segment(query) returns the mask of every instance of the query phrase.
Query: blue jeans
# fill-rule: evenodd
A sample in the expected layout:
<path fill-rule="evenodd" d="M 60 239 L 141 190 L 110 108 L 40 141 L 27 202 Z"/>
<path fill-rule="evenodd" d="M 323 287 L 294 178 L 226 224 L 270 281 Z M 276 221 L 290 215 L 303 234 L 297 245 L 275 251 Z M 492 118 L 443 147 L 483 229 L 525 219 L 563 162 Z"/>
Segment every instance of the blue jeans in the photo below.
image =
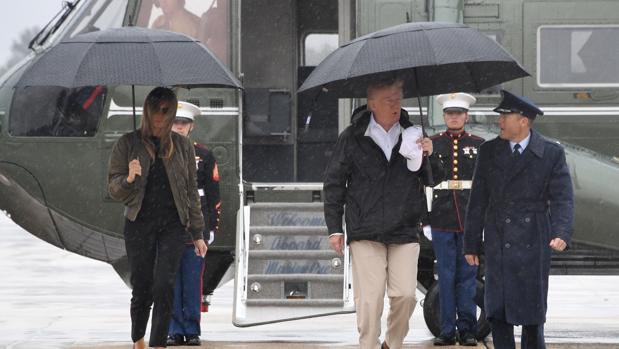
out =
<path fill-rule="evenodd" d="M 183 335 L 185 336 L 201 334 L 200 323 L 201 309 L 202 277 L 204 265 L 204 258 L 196 255 L 194 249 L 194 245 L 187 245 L 182 256 L 180 267 L 176 275 L 174 294 L 174 301 L 172 317 L 169 328 L 169 335 Z"/>
<path fill-rule="evenodd" d="M 463 233 L 445 232 L 432 229 L 432 244 L 437 261 L 441 326 L 441 336 L 451 338 L 455 336 L 456 327 L 460 333 L 471 332 L 475 333 L 477 328 L 476 305 L 474 299 L 476 292 L 476 279 L 477 267 L 468 265 L 463 254 Z"/>

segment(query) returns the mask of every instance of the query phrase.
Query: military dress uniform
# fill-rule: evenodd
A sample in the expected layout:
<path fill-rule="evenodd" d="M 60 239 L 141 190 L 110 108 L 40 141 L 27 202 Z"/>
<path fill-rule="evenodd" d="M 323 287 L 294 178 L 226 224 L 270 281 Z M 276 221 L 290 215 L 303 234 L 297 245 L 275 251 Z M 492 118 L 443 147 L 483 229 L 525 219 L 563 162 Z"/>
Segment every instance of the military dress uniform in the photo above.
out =
<path fill-rule="evenodd" d="M 219 224 L 221 212 L 221 204 L 219 184 L 220 179 L 219 172 L 215 157 L 209 149 L 204 145 L 194 142 L 196 157 L 198 189 L 200 195 L 202 212 L 204 216 L 206 229 L 210 233 L 216 233 L 219 229 Z M 213 239 L 210 236 L 209 240 Z"/>
<path fill-rule="evenodd" d="M 467 206 L 478 149 L 484 140 L 463 130 L 453 131 L 449 129 L 431 137 L 435 153 L 441 159 L 444 166 L 446 180 L 433 187 L 430 221 L 432 229 L 432 245 L 437 261 L 437 269 L 438 273 L 441 328 L 441 334 L 435 341 L 435 345 L 449 345 L 455 342 L 455 336 L 459 334 L 460 343 L 466 345 L 474 345 L 477 323 L 475 298 L 477 267 L 468 265 L 463 254 L 463 239 L 465 212 Z M 442 104 L 445 113 L 450 112 L 464 113 L 475 100 L 473 96 L 463 93 L 437 96 L 437 101 Z"/>
<path fill-rule="evenodd" d="M 441 335 L 447 338 L 454 338 L 456 327 L 460 333 L 471 332 L 476 333 L 476 306 L 474 299 L 476 288 L 476 268 L 467 264 L 463 256 L 463 243 L 464 221 L 471 187 L 473 172 L 479 146 L 483 143 L 483 139 L 467 132 L 456 134 L 446 131 L 431 137 L 435 152 L 445 165 L 446 181 L 440 183 L 434 187 L 432 197 L 432 209 L 430 213 L 430 220 L 432 228 L 432 240 L 438 268 L 441 311 Z"/>
<path fill-rule="evenodd" d="M 172 320 L 169 327 L 169 332 L 168 346 L 181 345 L 200 345 L 201 326 L 200 328 L 204 267 L 205 268 L 205 257 L 197 256 L 194 251 L 193 243 L 187 243 L 176 278 Z M 215 158 L 210 150 L 204 145 L 193 142 L 196 156 L 197 184 L 201 207 L 205 223 L 205 236 L 209 244 L 213 241 L 215 233 L 218 231 L 221 208 L 219 184 L 219 172 Z M 200 111 L 198 107 L 185 102 L 179 102 L 176 119 L 184 118 L 193 121 L 194 115 L 199 115 Z"/>
<path fill-rule="evenodd" d="M 447 180 L 435 186 L 433 191 L 432 210 L 430 215 L 431 219 L 432 229 L 448 232 L 464 233 L 464 226 L 465 212 L 471 187 L 474 167 L 479 147 L 484 141 L 484 139 L 467 132 L 456 134 L 445 131 L 431 137 L 434 146 L 434 150 L 444 163 Z"/>

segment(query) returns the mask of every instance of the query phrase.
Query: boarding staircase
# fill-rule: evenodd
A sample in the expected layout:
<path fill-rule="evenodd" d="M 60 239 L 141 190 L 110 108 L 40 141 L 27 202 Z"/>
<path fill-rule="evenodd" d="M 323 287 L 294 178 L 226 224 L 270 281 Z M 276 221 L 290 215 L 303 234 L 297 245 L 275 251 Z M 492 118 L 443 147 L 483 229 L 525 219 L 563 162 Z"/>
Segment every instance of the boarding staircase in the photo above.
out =
<path fill-rule="evenodd" d="M 250 313 L 257 314 L 259 308 L 264 313 L 286 313 L 291 318 L 300 318 L 351 311 L 353 309 L 347 270 L 349 266 L 347 254 L 343 256 L 337 255 L 330 247 L 321 198 L 321 184 L 295 184 L 283 185 L 267 184 L 261 186 L 254 184 L 245 192 L 246 204 L 244 208 L 245 226 L 243 240 L 244 288 L 241 290 L 245 315 Z M 258 322 L 269 322 L 268 315 L 263 314 L 267 319 Z"/>

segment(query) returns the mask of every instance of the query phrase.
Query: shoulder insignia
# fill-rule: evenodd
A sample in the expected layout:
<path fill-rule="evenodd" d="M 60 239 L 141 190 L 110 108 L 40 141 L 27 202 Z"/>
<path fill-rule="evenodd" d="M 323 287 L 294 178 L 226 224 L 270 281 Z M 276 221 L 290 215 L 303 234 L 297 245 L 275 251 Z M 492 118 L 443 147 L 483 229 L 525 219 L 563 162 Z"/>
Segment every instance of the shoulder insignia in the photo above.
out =
<path fill-rule="evenodd" d="M 435 134 L 431 136 L 430 135 L 430 139 L 435 140 L 433 139 L 438 139 L 442 137 L 448 137 L 448 134 L 445 132 L 442 132 Z"/>

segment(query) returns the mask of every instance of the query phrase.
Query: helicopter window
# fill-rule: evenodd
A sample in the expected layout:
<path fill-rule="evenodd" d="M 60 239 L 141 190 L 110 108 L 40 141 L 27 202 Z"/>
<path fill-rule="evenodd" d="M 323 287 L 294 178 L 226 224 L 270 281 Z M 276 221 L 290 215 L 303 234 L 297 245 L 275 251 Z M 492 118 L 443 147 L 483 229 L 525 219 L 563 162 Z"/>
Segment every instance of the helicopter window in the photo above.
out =
<path fill-rule="evenodd" d="M 304 66 L 316 66 L 339 46 L 339 39 L 338 34 L 312 33 L 305 37 L 304 44 Z"/>
<path fill-rule="evenodd" d="M 52 137 L 91 137 L 95 135 L 99 119 L 103 111 L 107 90 L 105 86 L 92 86 L 69 89 L 61 87 L 49 86 L 34 86 L 30 87 L 18 88 L 15 92 L 9 119 L 9 133 L 13 136 Z"/>
<path fill-rule="evenodd" d="M 538 30 L 538 49 L 537 53 L 538 85 L 542 87 L 619 87 L 619 39 L 619 25 L 602 25 L 596 26 L 574 25 L 572 26 L 541 26 Z"/>
<path fill-rule="evenodd" d="M 145 0 L 141 2 L 141 6 L 138 16 L 137 26 L 173 31 L 187 35 L 202 42 L 226 65 L 230 66 L 229 49 L 230 28 L 229 23 L 229 0 Z"/>
<path fill-rule="evenodd" d="M 198 87 L 190 89 L 175 87 L 178 99 L 183 101 L 192 100 L 194 104 L 207 108 L 220 109 L 236 106 L 238 101 L 236 91 L 228 88 L 208 88 Z M 113 105 L 123 108 L 131 108 L 133 104 L 132 90 L 131 86 L 117 86 L 110 90 L 110 94 Z M 134 86 L 136 107 L 142 107 L 143 102 L 148 94 L 155 86 Z"/>
<path fill-rule="evenodd" d="M 117 28 L 122 26 L 125 12 L 127 7 L 127 0 L 109 0 L 107 1 L 93 1 L 88 4 L 89 7 L 86 11 L 84 16 L 70 31 L 70 37 L 80 34 L 111 28 Z"/>

